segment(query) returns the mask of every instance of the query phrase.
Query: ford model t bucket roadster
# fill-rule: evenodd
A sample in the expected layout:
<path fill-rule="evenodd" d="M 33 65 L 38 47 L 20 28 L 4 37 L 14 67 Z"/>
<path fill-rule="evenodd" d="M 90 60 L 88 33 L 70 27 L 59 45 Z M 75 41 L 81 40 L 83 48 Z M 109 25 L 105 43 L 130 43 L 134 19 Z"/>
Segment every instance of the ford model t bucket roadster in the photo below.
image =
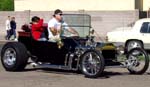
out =
<path fill-rule="evenodd" d="M 64 35 L 61 36 L 62 43 L 65 44 L 60 48 L 59 49 L 57 43 L 49 41 L 37 41 L 33 39 L 30 31 L 27 26 L 23 26 L 23 31 L 20 31 L 18 37 L 18 41 L 16 42 L 7 42 L 3 47 L 1 53 L 1 60 L 2 64 L 6 71 L 20 71 L 24 70 L 24 69 L 28 63 L 29 59 L 33 61 L 35 67 L 42 68 L 46 68 L 59 69 L 68 70 L 81 71 L 86 77 L 95 78 L 103 74 L 104 69 L 108 67 L 124 67 L 128 69 L 130 73 L 135 74 L 143 74 L 147 69 L 149 65 L 149 59 L 147 54 L 143 49 L 139 48 L 135 48 L 131 50 L 127 53 L 124 53 L 124 50 L 120 50 L 119 47 L 115 47 L 114 45 L 109 43 L 99 42 L 94 41 L 94 36 L 91 36 L 91 24 L 91 18 L 89 15 L 85 14 L 65 14 L 67 15 L 63 15 L 63 20 L 68 23 L 68 26 L 74 28 L 78 33 L 79 31 L 79 36 L 74 36 L 70 35 L 67 31 L 64 31 Z M 43 26 L 43 27 L 47 30 L 47 26 Z M 48 34 L 47 33 L 45 30 L 45 34 Z"/>

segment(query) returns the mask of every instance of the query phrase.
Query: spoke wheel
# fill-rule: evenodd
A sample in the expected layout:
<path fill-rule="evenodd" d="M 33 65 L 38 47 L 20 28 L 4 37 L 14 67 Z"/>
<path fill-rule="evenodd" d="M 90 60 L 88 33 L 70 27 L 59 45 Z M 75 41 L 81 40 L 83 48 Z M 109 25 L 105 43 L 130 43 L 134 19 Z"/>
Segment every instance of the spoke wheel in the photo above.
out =
<path fill-rule="evenodd" d="M 149 63 L 149 59 L 148 55 L 143 49 L 139 48 L 135 48 L 131 50 L 130 50 L 128 54 L 127 55 L 127 59 L 126 63 L 127 65 L 127 69 L 128 69 L 130 73 L 135 74 L 142 74 L 148 69 Z"/>
<path fill-rule="evenodd" d="M 100 76 L 104 69 L 104 60 L 102 56 L 101 56 L 99 52 L 93 50 L 85 52 L 85 54 L 83 54 L 81 62 L 81 69 L 83 73 L 83 75 L 84 73 L 86 77 L 95 78 L 99 76 Z"/>

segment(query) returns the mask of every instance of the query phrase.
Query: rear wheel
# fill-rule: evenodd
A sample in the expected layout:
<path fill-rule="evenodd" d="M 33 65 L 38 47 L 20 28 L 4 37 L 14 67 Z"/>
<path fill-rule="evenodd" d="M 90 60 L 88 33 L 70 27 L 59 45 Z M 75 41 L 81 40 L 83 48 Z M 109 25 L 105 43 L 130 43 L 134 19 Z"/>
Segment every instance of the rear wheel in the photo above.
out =
<path fill-rule="evenodd" d="M 17 42 L 9 42 L 5 44 L 2 49 L 1 54 L 1 60 L 2 64 L 6 71 L 20 71 L 24 70 L 24 69 L 27 64 L 28 59 L 27 50 L 25 46 L 21 43 Z"/>
<path fill-rule="evenodd" d="M 104 59 L 100 53 L 94 50 L 88 50 L 90 51 L 86 51 L 81 58 L 81 63 L 80 64 L 82 73 L 87 77 L 91 78 L 95 78 L 101 75 L 104 70 Z"/>
<path fill-rule="evenodd" d="M 127 59 L 126 64 L 127 64 L 127 68 L 131 74 L 144 74 L 142 73 L 146 72 L 147 68 L 148 70 L 149 63 L 149 59 L 148 55 L 143 49 L 139 48 L 135 48 L 131 50 L 130 50 L 127 55 Z"/>

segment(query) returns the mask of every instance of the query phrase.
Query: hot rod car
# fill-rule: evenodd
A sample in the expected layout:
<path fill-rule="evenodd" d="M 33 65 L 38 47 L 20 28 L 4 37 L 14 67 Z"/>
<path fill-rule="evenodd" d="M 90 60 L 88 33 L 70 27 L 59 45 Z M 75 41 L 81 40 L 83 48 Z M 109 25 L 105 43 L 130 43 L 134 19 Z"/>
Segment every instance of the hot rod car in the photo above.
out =
<path fill-rule="evenodd" d="M 147 53 L 141 48 L 135 48 L 131 50 L 127 53 L 124 53 L 124 50 L 119 47 L 115 47 L 112 43 L 97 42 L 94 40 L 94 36 L 91 36 L 91 24 L 91 19 L 90 15 L 84 14 L 65 14 L 67 15 L 63 15 L 63 19 L 68 23 L 69 27 L 73 27 L 75 29 L 79 32 L 79 36 L 73 36 L 69 34 L 70 33 L 64 31 L 66 35 L 65 36 L 61 36 L 61 39 L 64 45 L 60 48 L 59 49 L 57 43 L 49 41 L 50 40 L 44 41 L 38 41 L 34 40 L 30 31 L 29 29 L 28 31 L 28 26 L 24 27 L 23 31 L 19 31 L 18 34 L 18 41 L 14 42 L 14 41 L 7 42 L 3 47 L 1 53 L 1 60 L 2 64 L 6 71 L 20 71 L 24 70 L 24 69 L 28 63 L 29 58 L 34 63 L 34 67 L 43 68 L 48 68 L 57 69 L 81 71 L 86 77 L 95 78 L 103 74 L 104 69 L 108 67 L 126 67 L 129 71 L 130 73 L 135 74 L 143 74 L 147 69 L 149 65 L 149 58 Z M 43 26 L 45 29 L 45 34 L 47 34 L 46 29 L 47 31 L 47 26 Z"/>

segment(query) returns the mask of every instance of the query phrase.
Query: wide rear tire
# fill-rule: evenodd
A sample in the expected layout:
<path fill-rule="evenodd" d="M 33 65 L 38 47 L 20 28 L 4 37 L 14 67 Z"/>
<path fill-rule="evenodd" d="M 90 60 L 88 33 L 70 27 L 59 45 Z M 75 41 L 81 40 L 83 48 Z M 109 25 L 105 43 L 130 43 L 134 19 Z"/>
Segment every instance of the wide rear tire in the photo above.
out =
<path fill-rule="evenodd" d="M 24 70 L 25 66 L 26 67 L 28 60 L 28 56 L 26 47 L 21 43 L 19 42 L 9 42 L 5 44 L 2 49 L 1 54 L 1 60 L 2 64 L 6 71 L 20 71 Z"/>

